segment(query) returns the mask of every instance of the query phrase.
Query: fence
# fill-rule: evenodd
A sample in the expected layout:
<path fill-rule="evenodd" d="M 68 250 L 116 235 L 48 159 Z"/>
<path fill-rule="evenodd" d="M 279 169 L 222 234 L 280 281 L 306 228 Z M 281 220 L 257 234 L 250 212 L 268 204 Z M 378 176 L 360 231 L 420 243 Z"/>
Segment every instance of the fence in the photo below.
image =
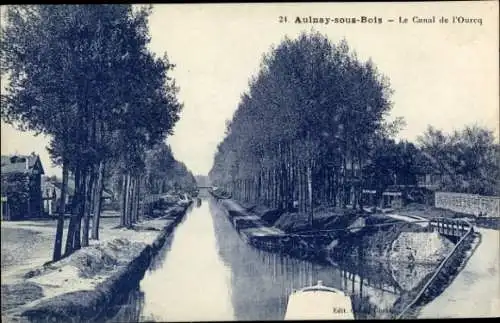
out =
<path fill-rule="evenodd" d="M 472 228 L 471 224 L 465 221 L 446 218 L 436 218 L 429 221 L 430 226 L 439 233 L 443 235 L 461 237 Z"/>
<path fill-rule="evenodd" d="M 472 194 L 455 193 L 445 192 L 435 192 L 435 207 L 446 209 L 456 212 L 478 216 L 495 217 L 500 217 L 500 197 L 494 196 L 484 196 Z"/>

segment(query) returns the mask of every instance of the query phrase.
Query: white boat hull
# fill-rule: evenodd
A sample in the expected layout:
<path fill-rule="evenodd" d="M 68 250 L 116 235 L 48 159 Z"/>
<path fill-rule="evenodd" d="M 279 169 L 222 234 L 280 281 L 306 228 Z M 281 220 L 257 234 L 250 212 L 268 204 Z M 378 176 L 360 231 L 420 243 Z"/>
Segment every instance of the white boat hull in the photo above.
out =
<path fill-rule="evenodd" d="M 342 291 L 327 287 L 323 287 L 320 283 L 318 285 L 295 291 L 290 295 L 285 316 L 285 320 L 347 320 L 354 319 L 354 314 L 352 308 L 351 298 L 343 293 Z"/>

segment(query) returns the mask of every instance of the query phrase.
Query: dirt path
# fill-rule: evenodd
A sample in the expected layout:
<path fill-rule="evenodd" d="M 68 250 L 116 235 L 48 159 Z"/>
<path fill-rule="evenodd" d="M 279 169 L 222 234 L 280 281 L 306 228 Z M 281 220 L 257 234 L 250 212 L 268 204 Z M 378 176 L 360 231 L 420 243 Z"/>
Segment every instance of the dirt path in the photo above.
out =
<path fill-rule="evenodd" d="M 496 230 L 495 229 L 476 229 L 481 235 L 481 242 L 474 253 L 468 261 L 465 267 L 458 275 L 444 292 L 431 302 L 422 308 L 418 318 L 458 318 L 481 317 L 496 317 L 500 316 L 500 260 L 499 252 L 500 236 L 500 231 Z"/>
<path fill-rule="evenodd" d="M 223 200 L 223 205 L 228 209 L 233 210 L 237 212 L 241 212 L 246 214 L 247 212 L 242 206 L 233 200 L 231 199 L 225 199 L 227 200 Z"/>
<path fill-rule="evenodd" d="M 392 213 L 387 213 L 383 215 L 393 218 L 393 219 L 400 220 L 413 223 L 414 222 L 416 222 L 416 224 L 423 227 L 427 227 L 428 226 L 428 222 L 418 222 L 415 221 L 426 221 L 427 219 L 421 217 L 415 216 L 410 217 L 408 216 Z"/>
<path fill-rule="evenodd" d="M 56 227 L 56 220 L 39 220 L 37 221 L 1 221 L 1 256 L 2 284 L 10 283 L 22 279 L 23 275 L 32 268 L 40 266 L 51 259 L 53 250 Z M 101 240 L 110 240 L 116 238 L 127 238 L 132 240 L 146 237 L 151 240 L 156 234 L 154 231 L 148 232 L 143 232 L 139 236 L 132 230 L 118 230 L 114 229 L 119 223 L 119 218 L 115 217 L 111 218 L 101 218 L 100 234 Z M 67 228 L 69 221 L 65 221 L 65 226 L 63 236 L 63 249 L 66 238 Z M 92 239 L 90 243 L 95 243 Z"/>
<path fill-rule="evenodd" d="M 24 228 L 6 227 L 2 226 L 1 231 L 1 259 L 2 281 L 7 280 L 20 273 L 26 271 L 31 267 L 41 265 L 50 259 L 53 245 L 53 233 L 51 235 L 35 228 Z"/>

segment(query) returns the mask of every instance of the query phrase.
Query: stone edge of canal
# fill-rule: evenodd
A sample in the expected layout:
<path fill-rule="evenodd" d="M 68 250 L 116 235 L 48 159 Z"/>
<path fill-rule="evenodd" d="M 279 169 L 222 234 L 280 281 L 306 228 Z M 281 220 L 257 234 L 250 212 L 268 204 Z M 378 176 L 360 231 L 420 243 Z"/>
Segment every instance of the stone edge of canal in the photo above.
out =
<path fill-rule="evenodd" d="M 11 319 L 18 322 L 50 322 L 69 321 L 73 322 L 94 321 L 99 321 L 105 318 L 110 308 L 120 302 L 120 296 L 127 293 L 141 281 L 152 260 L 164 245 L 166 241 L 172 234 L 177 225 L 182 221 L 192 204 L 192 200 L 188 205 L 183 206 L 182 210 L 173 215 L 174 220 L 166 225 L 156 238 L 153 243 L 145 246 L 138 256 L 133 259 L 127 264 L 112 274 L 104 281 L 96 286 L 94 290 L 82 290 L 63 294 L 46 300 L 42 303 L 26 309 L 14 314 Z"/>

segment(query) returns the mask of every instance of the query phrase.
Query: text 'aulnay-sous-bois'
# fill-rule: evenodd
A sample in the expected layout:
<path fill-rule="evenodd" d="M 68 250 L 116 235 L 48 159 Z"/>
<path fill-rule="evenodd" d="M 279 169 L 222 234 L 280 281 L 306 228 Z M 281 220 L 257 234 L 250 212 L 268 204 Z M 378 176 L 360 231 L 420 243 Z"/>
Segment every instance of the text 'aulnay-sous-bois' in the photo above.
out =
<path fill-rule="evenodd" d="M 400 16 L 397 18 L 391 18 L 383 19 L 382 17 L 374 16 L 370 17 L 366 16 L 352 17 L 325 17 L 303 16 L 305 17 L 297 16 L 293 17 L 285 16 L 279 16 L 278 19 L 279 23 L 311 24 L 354 24 L 358 23 L 363 24 L 381 24 L 385 22 L 389 23 L 410 24 L 408 23 L 419 24 L 479 24 L 481 27 L 483 23 L 482 18 L 459 16 L 453 16 L 449 17 L 441 16 L 432 16 L 424 17 L 416 16 L 408 17 Z"/>

